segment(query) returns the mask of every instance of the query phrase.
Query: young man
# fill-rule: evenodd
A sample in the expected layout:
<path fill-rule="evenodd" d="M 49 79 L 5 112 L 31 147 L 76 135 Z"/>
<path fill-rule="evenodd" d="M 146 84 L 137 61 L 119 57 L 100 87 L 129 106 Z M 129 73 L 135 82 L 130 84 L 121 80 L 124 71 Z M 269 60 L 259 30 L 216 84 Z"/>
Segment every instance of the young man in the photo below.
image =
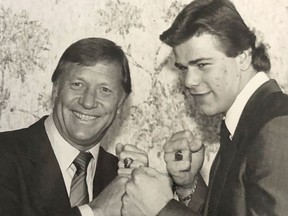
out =
<path fill-rule="evenodd" d="M 143 168 L 134 170 L 132 177 L 126 185 L 126 192 L 123 198 L 123 215 L 158 215 L 162 216 L 189 215 L 221 216 L 268 215 L 286 215 L 288 211 L 288 194 L 286 161 L 288 156 L 288 98 L 281 90 L 275 80 L 270 80 L 266 74 L 270 69 L 270 61 L 263 44 L 257 44 L 255 35 L 246 25 L 232 3 L 228 0 L 195 0 L 185 7 L 177 17 L 171 27 L 159 37 L 162 41 L 172 47 L 175 55 L 175 65 L 181 72 L 188 95 L 193 97 L 198 109 L 205 115 L 210 116 L 221 113 L 225 116 L 221 126 L 220 137 L 220 149 L 211 169 L 209 184 L 203 211 L 196 211 L 172 199 L 173 195 L 168 178 L 151 168 Z M 182 131 L 173 135 L 170 141 L 164 146 L 167 169 L 176 184 L 180 200 L 188 201 L 199 193 L 198 174 L 203 162 L 203 149 L 189 131 Z M 148 185 L 151 190 L 143 189 Z"/>
<path fill-rule="evenodd" d="M 127 179 L 117 177 L 118 163 L 118 158 L 104 150 L 100 145 L 101 140 L 114 120 L 117 113 L 121 108 L 125 100 L 131 91 L 131 82 L 128 61 L 123 51 L 114 42 L 101 38 L 85 38 L 74 43 L 68 47 L 62 56 L 52 77 L 53 87 L 52 97 L 54 105 L 52 114 L 44 117 L 34 124 L 27 128 L 19 130 L 0 133 L 0 215 L 11 216 L 38 216 L 51 215 L 55 216 L 90 215 L 120 215 L 121 197 L 124 192 L 124 186 Z"/>

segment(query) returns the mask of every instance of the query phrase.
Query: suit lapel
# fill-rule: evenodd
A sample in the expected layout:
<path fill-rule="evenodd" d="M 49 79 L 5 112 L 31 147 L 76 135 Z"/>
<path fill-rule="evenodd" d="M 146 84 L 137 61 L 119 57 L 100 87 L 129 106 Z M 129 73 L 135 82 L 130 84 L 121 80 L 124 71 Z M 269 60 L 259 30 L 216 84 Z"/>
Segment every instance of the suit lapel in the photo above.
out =
<path fill-rule="evenodd" d="M 61 171 L 47 135 L 45 130 L 44 123 L 44 117 L 41 120 L 33 125 L 29 129 L 31 138 L 29 151 L 28 156 L 31 161 L 33 165 L 33 176 L 35 187 L 39 192 L 42 201 L 40 203 L 44 204 L 44 208 L 48 212 L 54 211 L 59 211 L 59 209 L 64 209 L 71 208 L 68 197 Z"/>
<path fill-rule="evenodd" d="M 229 155 L 225 154 L 225 158 L 220 158 L 218 153 L 212 166 L 210 174 L 210 183 L 208 197 L 207 201 L 206 212 L 208 209 L 207 215 L 216 215 L 217 211 L 217 207 L 223 191 L 231 165 L 236 154 L 239 148 L 242 143 L 241 141 L 246 135 L 249 130 L 249 127 L 253 127 L 253 124 L 250 124 L 251 119 L 253 119 L 253 115 L 257 115 L 257 109 L 261 104 L 266 97 L 271 94 L 277 92 L 282 91 L 274 80 L 270 80 L 258 88 L 248 101 L 242 113 L 238 123 L 233 137 L 231 151 L 229 151 Z M 222 150 L 221 146 L 219 151 Z"/>
<path fill-rule="evenodd" d="M 32 166 L 28 167 L 32 170 L 28 173 L 33 173 L 30 180 L 35 188 L 36 193 L 38 192 L 39 199 L 37 201 L 39 205 L 43 207 L 46 212 L 57 211 L 71 208 L 63 177 L 58 163 L 45 130 L 44 123 L 45 117 L 28 128 L 29 134 L 28 133 L 29 150 L 27 154 Z M 107 152 L 100 146 L 96 171 L 93 184 L 93 196 L 94 198 L 117 176 L 118 166 L 118 158 Z"/>
<path fill-rule="evenodd" d="M 96 171 L 94 179 L 93 188 L 93 196 L 94 198 L 99 195 L 102 190 L 117 176 L 118 166 L 118 158 L 115 156 L 107 152 L 100 146 Z"/>

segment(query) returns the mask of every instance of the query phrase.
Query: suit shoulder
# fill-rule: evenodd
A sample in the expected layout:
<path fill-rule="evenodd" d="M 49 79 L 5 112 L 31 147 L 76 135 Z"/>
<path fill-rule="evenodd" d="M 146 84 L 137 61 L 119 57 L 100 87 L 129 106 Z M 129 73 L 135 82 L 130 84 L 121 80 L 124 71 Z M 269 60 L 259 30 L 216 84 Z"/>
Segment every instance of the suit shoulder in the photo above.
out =
<path fill-rule="evenodd" d="M 261 135 L 270 139 L 278 140 L 281 139 L 281 141 L 283 137 L 287 137 L 287 139 L 283 140 L 284 141 L 286 142 L 288 140 L 288 136 L 287 130 L 288 126 L 288 114 L 285 115 L 280 115 L 273 118 L 266 122 L 266 123 L 261 129 L 259 133 Z"/>
<path fill-rule="evenodd" d="M 274 114 L 274 116 L 287 115 L 288 115 L 288 95 L 285 94 L 281 92 L 277 92 L 279 93 L 272 94 L 268 97 L 266 99 L 262 105 L 262 110 L 264 110 L 269 114 Z"/>
<path fill-rule="evenodd" d="M 1 132 L 0 135 L 0 151 L 5 151 L 5 153 L 12 152 L 17 152 L 22 150 L 26 151 L 28 141 L 29 137 L 29 132 L 28 128 L 24 128 L 24 129 L 15 130 L 11 131 Z"/>
<path fill-rule="evenodd" d="M 276 92 L 278 93 L 271 94 L 262 101 L 258 106 L 254 108 L 250 115 L 250 119 L 248 118 L 249 123 L 248 127 L 246 123 L 247 128 L 249 128 L 249 132 L 254 138 L 256 137 L 252 134 L 256 135 L 258 134 L 260 130 L 262 130 L 264 125 L 268 124 L 270 122 L 274 119 L 282 116 L 283 117 L 288 116 L 288 95 L 284 94 L 281 92 Z"/>
<path fill-rule="evenodd" d="M 45 133 L 44 122 L 44 121 L 47 117 L 48 116 L 44 116 L 43 118 L 31 125 L 29 127 L 11 131 L 1 132 L 0 135 L 0 149 L 6 148 L 5 149 L 6 152 L 8 148 L 9 149 L 14 148 L 16 147 L 20 149 L 23 148 L 27 148 L 28 144 L 31 142 L 31 138 L 36 136 L 40 136 L 40 135 Z"/>
<path fill-rule="evenodd" d="M 23 128 L 23 129 L 14 130 L 10 131 L 5 131 L 0 133 L 0 145 L 7 144 L 7 143 L 11 144 L 12 143 L 16 143 L 22 139 L 26 137 L 27 132 L 27 128 Z"/>

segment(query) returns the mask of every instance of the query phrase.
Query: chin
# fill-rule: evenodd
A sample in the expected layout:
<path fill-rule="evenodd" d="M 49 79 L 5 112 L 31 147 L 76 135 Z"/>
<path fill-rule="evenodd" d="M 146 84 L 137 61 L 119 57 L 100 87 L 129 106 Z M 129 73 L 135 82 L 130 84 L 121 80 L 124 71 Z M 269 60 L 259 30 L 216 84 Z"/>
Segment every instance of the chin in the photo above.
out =
<path fill-rule="evenodd" d="M 77 133 L 79 134 L 75 133 L 72 137 L 75 143 L 79 143 L 79 144 L 81 143 L 86 144 L 87 142 L 87 146 L 89 143 L 95 142 L 93 141 L 98 140 L 94 137 L 96 136 L 90 136 L 89 134 Z"/>
<path fill-rule="evenodd" d="M 209 109 L 209 108 L 204 109 L 206 108 L 200 108 L 199 111 L 200 114 L 206 116 L 213 116 L 217 114 L 219 113 L 214 109 L 210 109 L 212 108 Z"/>

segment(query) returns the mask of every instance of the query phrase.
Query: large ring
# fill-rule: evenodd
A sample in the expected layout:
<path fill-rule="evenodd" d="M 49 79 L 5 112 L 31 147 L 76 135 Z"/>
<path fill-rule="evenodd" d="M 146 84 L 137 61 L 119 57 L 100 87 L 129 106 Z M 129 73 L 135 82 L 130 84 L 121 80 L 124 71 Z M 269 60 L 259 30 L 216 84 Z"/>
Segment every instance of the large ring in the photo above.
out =
<path fill-rule="evenodd" d="M 124 159 L 123 164 L 124 162 L 124 167 L 126 168 L 130 168 L 132 163 L 133 163 L 133 159 L 129 157 L 128 157 Z"/>
<path fill-rule="evenodd" d="M 177 150 L 179 151 L 175 152 L 175 161 L 179 161 L 183 160 L 183 154 L 181 150 Z"/>

